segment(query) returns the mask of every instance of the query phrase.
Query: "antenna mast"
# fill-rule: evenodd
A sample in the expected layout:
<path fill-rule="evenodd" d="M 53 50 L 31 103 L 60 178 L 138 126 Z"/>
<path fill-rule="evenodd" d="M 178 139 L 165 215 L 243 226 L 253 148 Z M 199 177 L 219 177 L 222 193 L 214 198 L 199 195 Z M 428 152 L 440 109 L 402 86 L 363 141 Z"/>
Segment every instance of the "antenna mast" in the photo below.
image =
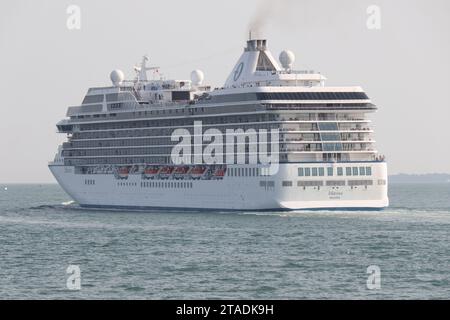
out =
<path fill-rule="evenodd" d="M 141 66 L 135 66 L 134 69 L 136 72 L 137 73 L 136 78 L 136 82 L 142 81 L 146 81 L 148 80 L 147 75 L 147 71 L 153 70 L 157 70 L 160 68 L 158 67 L 148 67 L 146 66 L 146 62 L 150 60 L 149 59 L 148 56 L 144 56 L 140 65 Z"/>

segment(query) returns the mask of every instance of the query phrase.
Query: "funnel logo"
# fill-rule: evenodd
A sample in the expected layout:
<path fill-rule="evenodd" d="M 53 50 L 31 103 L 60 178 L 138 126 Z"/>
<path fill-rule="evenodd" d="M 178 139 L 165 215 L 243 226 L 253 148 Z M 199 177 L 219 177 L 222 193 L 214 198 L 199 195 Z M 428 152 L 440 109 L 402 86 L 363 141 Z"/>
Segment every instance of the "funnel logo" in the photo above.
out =
<path fill-rule="evenodd" d="M 236 69 L 234 73 L 234 81 L 237 81 L 240 77 L 243 71 L 244 64 L 245 63 L 241 62 Z"/>

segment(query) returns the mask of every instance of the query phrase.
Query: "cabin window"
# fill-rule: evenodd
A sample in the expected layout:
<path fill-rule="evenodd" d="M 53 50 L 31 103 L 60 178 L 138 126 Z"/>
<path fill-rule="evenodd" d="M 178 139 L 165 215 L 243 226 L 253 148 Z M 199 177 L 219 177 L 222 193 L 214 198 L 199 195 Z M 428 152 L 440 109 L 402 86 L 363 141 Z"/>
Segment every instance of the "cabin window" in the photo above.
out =
<path fill-rule="evenodd" d="M 346 167 L 346 174 L 347 176 L 351 176 L 352 174 L 352 168 L 350 167 Z"/>
<path fill-rule="evenodd" d="M 333 168 L 334 167 L 328 167 L 327 170 L 327 175 L 329 176 L 333 176 L 334 175 Z"/>
<path fill-rule="evenodd" d="M 293 186 L 293 182 L 291 181 L 283 181 L 282 184 L 283 187 L 291 187 Z"/>
<path fill-rule="evenodd" d="M 361 176 L 365 176 L 366 174 L 366 172 L 365 167 L 360 167 L 359 169 L 359 173 Z"/>

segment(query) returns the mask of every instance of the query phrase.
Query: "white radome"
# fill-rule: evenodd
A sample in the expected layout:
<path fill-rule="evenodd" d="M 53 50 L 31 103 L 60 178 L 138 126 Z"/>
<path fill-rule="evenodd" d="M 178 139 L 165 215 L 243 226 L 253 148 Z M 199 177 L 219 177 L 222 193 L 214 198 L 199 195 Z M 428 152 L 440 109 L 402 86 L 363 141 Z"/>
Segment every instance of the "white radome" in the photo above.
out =
<path fill-rule="evenodd" d="M 204 73 L 200 70 L 195 70 L 191 72 L 191 78 L 192 84 L 197 86 L 202 84 L 204 79 Z"/>
<path fill-rule="evenodd" d="M 288 50 L 285 50 L 280 53 L 279 59 L 284 69 L 291 69 L 292 66 L 295 61 L 295 55 L 292 51 Z"/>
<path fill-rule="evenodd" d="M 113 70 L 110 75 L 110 78 L 114 86 L 119 86 L 123 82 L 125 77 L 123 72 L 122 71 L 117 69 L 118 70 Z"/>

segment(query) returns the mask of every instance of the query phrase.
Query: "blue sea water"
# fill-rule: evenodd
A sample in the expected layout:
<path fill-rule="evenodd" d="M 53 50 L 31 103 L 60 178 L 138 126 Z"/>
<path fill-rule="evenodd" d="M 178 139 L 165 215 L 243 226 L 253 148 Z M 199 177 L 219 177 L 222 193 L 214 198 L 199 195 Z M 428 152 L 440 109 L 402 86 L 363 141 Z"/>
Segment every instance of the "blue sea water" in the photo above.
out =
<path fill-rule="evenodd" d="M 450 184 L 397 184 L 390 187 L 391 207 L 381 212 L 339 211 L 320 211 L 255 213 L 161 212 L 139 212 L 88 210 L 79 208 L 57 185 L 0 185 L 0 299 L 246 299 L 450 299 Z M 66 272 L 68 265 L 78 265 L 81 272 L 81 289 L 76 291 L 69 290 L 66 283 L 69 276 Z M 367 268 L 373 265 L 380 267 L 381 289 L 369 290 L 366 284 L 368 279 Z"/>

